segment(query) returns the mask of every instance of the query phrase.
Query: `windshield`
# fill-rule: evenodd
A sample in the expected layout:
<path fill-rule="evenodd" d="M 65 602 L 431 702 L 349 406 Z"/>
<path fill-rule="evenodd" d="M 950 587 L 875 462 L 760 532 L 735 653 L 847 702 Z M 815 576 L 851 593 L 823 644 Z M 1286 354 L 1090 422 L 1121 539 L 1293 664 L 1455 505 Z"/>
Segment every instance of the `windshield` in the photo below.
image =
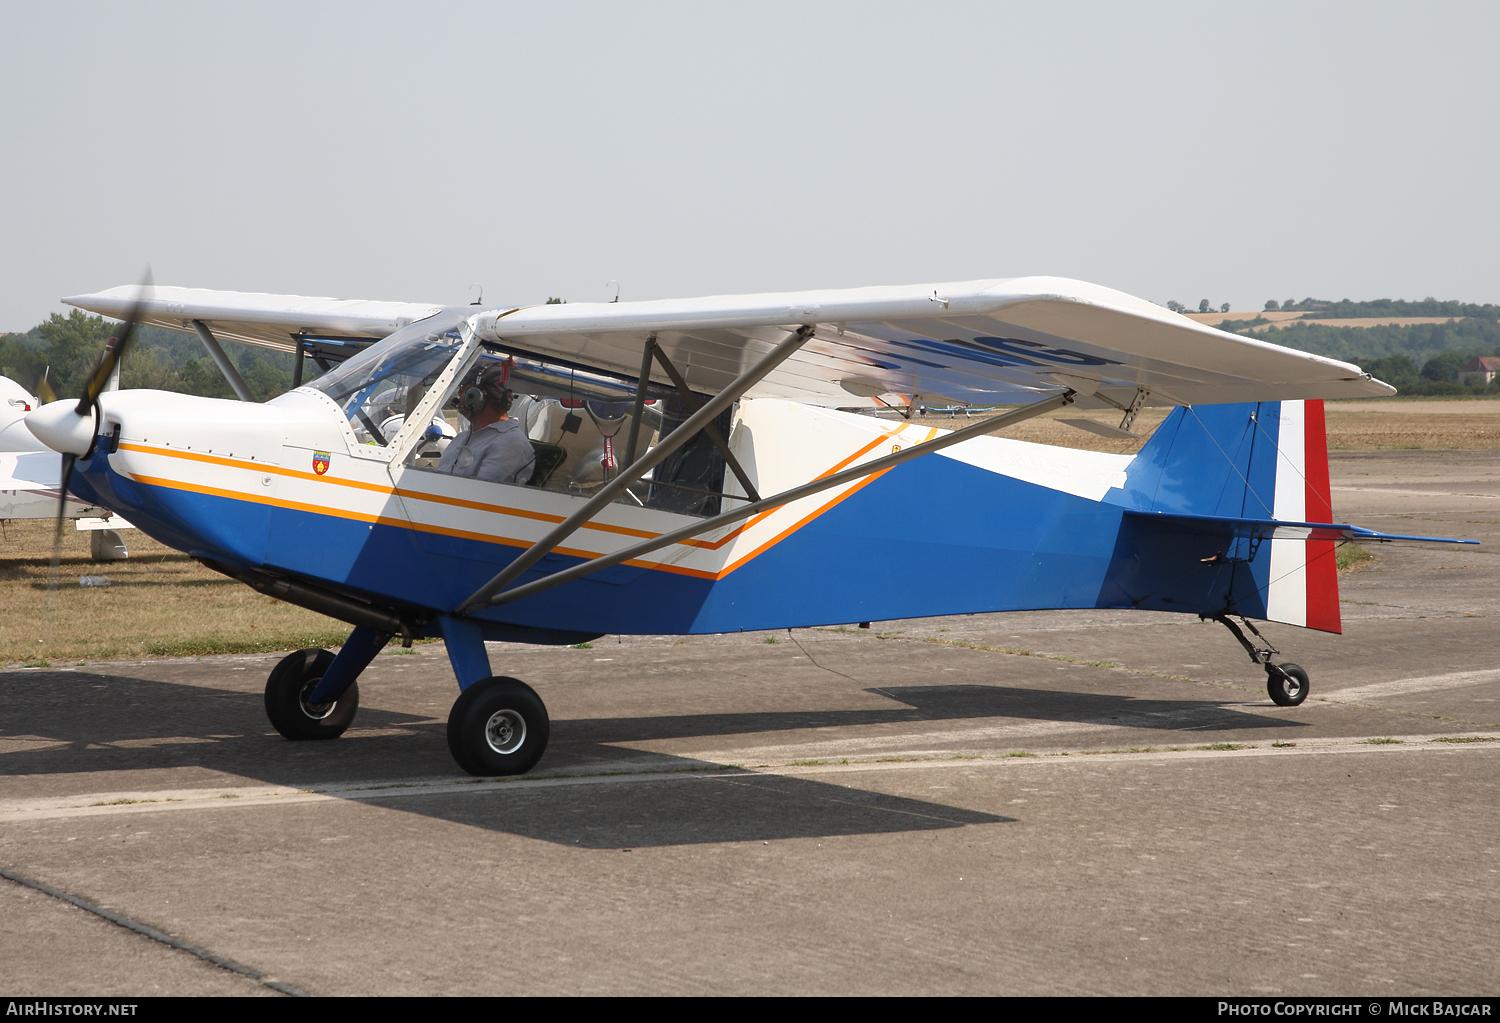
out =
<path fill-rule="evenodd" d="M 459 329 L 465 318 L 463 314 L 438 314 L 408 326 L 355 355 L 307 385 L 325 393 L 343 409 L 360 442 L 385 445 L 402 419 L 413 409 L 462 344 Z"/>

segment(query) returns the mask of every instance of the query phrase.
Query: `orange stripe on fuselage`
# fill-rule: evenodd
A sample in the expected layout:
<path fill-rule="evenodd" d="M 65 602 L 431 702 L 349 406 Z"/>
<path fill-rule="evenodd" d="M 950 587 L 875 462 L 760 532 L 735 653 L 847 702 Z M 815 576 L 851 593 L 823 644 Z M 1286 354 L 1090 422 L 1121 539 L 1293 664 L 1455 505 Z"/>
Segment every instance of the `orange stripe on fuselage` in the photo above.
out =
<path fill-rule="evenodd" d="M 120 449 L 263 472 L 291 478 L 355 488 L 389 496 L 404 497 L 493 513 L 556 523 L 564 520 L 561 516 L 323 475 L 257 462 L 181 450 L 121 442 Z M 304 503 L 132 473 L 132 479 L 145 484 L 317 514 L 520 548 L 531 547 L 530 541 Z M 631 558 L 621 564 L 711 580 L 720 580 L 886 473 L 888 469 L 871 474 L 717 573 Z M 682 540 L 677 545 L 715 551 L 777 511 L 781 507 L 765 510 L 716 541 Z M 912 424 L 904 423 L 893 430 L 882 434 L 815 477 L 814 481 L 836 473 L 882 443 L 903 432 Z M 649 539 L 661 534 L 632 528 L 591 522 L 580 527 Z M 588 559 L 599 557 L 600 553 L 558 546 L 556 553 Z M 936 436 L 938 431 L 932 427 L 921 443 Z"/>
<path fill-rule="evenodd" d="M 375 524 L 520 548 L 529 548 L 533 542 L 511 538 L 409 521 L 382 515 L 374 515 L 325 506 L 308 504 L 160 478 L 136 474 L 131 477 L 139 483 L 234 500 Z M 717 578 L 714 572 L 643 562 L 631 561 L 626 563 L 637 567 L 657 569 L 705 578 Z M 555 552 L 588 560 L 600 556 L 598 552 L 559 546 Z"/>
<path fill-rule="evenodd" d="M 167 448 L 161 448 L 121 442 L 119 448 L 143 453 L 189 460 L 241 469 L 248 469 L 305 481 L 340 486 L 381 494 L 557 524 L 564 520 L 563 516 L 430 493 L 417 490 L 311 473 L 253 461 L 248 461 Z M 660 535 L 646 530 L 592 521 L 584 524 L 583 528 L 646 539 Z M 691 546 L 708 546 L 689 540 L 684 543 Z"/>

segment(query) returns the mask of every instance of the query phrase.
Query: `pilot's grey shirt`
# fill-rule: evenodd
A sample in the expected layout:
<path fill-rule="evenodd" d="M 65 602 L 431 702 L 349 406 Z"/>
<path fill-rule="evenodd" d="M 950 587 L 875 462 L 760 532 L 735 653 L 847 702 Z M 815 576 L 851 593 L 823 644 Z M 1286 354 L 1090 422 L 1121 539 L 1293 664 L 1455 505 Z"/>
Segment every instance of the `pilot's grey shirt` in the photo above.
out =
<path fill-rule="evenodd" d="M 535 453 L 518 419 L 511 418 L 492 423 L 476 431 L 470 429 L 460 432 L 450 443 L 436 466 L 437 471 L 495 482 L 523 485 L 527 483 L 534 469 Z"/>

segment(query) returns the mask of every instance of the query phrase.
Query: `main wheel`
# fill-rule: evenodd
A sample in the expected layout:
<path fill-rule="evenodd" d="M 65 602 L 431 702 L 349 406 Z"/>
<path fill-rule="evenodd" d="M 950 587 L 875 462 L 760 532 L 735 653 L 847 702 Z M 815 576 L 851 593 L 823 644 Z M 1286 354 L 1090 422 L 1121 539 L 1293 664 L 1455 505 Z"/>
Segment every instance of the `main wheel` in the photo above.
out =
<path fill-rule="evenodd" d="M 451 754 L 461 768 L 472 775 L 485 776 L 522 774 L 532 768 L 542 756 L 549 738 L 550 722 L 543 702 L 531 688 L 518 680 L 507 677 L 491 677 L 472 684 L 457 699 L 448 718 L 447 739 Z"/>
<path fill-rule="evenodd" d="M 308 699 L 333 661 L 335 654 L 323 649 L 305 649 L 286 656 L 270 673 L 265 690 L 265 705 L 268 718 L 277 731 L 288 739 L 296 740 L 337 738 L 350 726 L 358 709 L 358 686 L 354 682 L 334 700 L 314 705 Z"/>
<path fill-rule="evenodd" d="M 1308 695 L 1310 684 L 1309 676 L 1300 666 L 1290 663 L 1284 663 L 1279 665 L 1267 665 L 1267 685 L 1269 694 L 1274 703 L 1281 706 L 1295 706 L 1301 704 Z"/>

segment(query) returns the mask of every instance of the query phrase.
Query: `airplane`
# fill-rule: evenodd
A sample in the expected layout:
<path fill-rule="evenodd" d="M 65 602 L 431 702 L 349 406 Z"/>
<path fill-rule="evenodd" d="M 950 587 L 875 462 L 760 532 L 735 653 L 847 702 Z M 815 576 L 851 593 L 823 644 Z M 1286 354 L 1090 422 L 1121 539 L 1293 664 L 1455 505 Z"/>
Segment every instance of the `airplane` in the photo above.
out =
<path fill-rule="evenodd" d="M 493 671 L 485 640 L 572 644 L 607 634 L 705 634 L 1011 610 L 1129 608 L 1192 614 L 1224 624 L 1266 674 L 1270 699 L 1294 707 L 1310 692 L 1309 673 L 1277 656 L 1253 620 L 1340 632 L 1334 546 L 1346 540 L 1468 542 L 1387 534 L 1332 521 L 1323 399 L 1390 396 L 1396 390 L 1354 366 L 1207 327 L 1144 300 L 1079 280 L 1026 278 L 656 301 L 477 307 L 330 299 L 164 287 L 121 287 L 64 301 L 125 322 L 81 396 L 29 412 L 26 426 L 64 458 L 68 490 L 125 515 L 145 533 L 262 592 L 352 625 L 340 651 L 299 650 L 275 665 L 264 689 L 268 719 L 289 740 L 333 739 L 356 717 L 359 674 L 391 639 L 443 638 L 460 690 L 446 723 L 449 749 L 460 768 L 479 776 L 525 773 L 543 756 L 550 726 L 543 700 L 525 683 Z M 146 390 L 103 391 L 137 324 L 197 333 L 211 352 L 226 340 L 295 353 L 294 389 L 261 405 Z M 492 399 L 531 403 L 524 417 L 536 467 L 523 482 L 501 483 L 443 470 L 473 451 L 449 451 Z M 1083 418 L 1073 424 L 1128 441 L 1143 407 L 1172 409 L 1135 455 L 1038 445 L 993 435 L 1013 424 L 1067 407 L 1118 411 L 1118 427 Z M 1006 409 L 946 431 L 912 413 L 927 403 Z M 594 433 L 571 449 L 558 442 L 588 422 Z M 894 421 L 870 413 L 891 406 L 905 411 Z M 594 466 L 594 436 L 610 438 Z M 307 359 L 323 372 L 304 383 Z"/>
<path fill-rule="evenodd" d="M 43 445 L 25 426 L 25 415 L 42 405 L 41 400 L 9 377 L 0 376 L 0 520 L 55 518 L 59 515 L 58 501 L 63 499 L 62 518 L 74 520 L 77 531 L 90 531 L 91 556 L 96 563 L 128 558 L 128 552 L 118 530 L 133 528 L 132 524 L 108 510 L 65 499 L 61 486 L 62 456 Z"/>

